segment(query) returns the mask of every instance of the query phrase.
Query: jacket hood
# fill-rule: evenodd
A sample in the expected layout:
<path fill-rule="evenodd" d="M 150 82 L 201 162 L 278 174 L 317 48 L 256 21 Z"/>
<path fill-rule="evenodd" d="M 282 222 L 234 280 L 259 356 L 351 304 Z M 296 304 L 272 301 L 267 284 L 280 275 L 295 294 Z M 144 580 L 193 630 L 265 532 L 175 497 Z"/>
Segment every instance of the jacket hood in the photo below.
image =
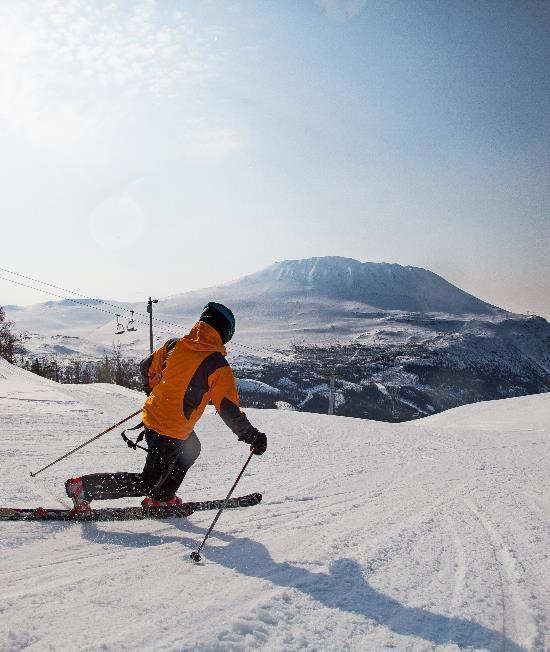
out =
<path fill-rule="evenodd" d="M 196 351 L 206 351 L 219 352 L 224 356 L 228 355 L 222 341 L 221 336 L 215 328 L 204 322 L 198 321 L 193 327 L 190 332 L 181 339 L 181 343 L 188 349 Z"/>

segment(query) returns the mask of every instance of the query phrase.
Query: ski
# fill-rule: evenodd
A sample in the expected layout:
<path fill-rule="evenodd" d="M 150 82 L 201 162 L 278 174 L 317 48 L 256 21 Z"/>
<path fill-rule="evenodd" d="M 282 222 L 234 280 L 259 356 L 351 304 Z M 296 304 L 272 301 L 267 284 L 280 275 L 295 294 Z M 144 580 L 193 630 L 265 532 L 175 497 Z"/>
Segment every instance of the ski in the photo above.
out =
<path fill-rule="evenodd" d="M 6 508 L 0 507 L 0 521 L 69 521 L 73 522 L 92 521 L 119 521 L 176 518 L 188 517 L 196 511 L 217 510 L 223 507 L 229 509 L 253 506 L 259 504 L 262 499 L 262 494 L 254 493 L 239 497 L 231 498 L 226 501 L 223 499 L 192 502 L 187 502 L 175 507 L 160 507 L 144 510 L 141 506 L 133 507 L 118 507 L 94 509 L 90 515 L 73 517 L 69 515 L 69 511 L 64 509 L 47 509 L 42 507 L 32 508 Z"/>

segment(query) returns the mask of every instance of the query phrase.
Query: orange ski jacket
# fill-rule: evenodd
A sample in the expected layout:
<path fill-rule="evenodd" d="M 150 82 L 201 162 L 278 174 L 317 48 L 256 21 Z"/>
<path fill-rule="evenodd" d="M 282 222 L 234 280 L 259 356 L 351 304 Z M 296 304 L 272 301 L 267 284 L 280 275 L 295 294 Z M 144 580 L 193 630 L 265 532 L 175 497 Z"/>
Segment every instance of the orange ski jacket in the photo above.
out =
<path fill-rule="evenodd" d="M 200 321 L 194 325 L 189 334 L 179 339 L 171 339 L 140 363 L 144 391 L 148 394 L 143 411 L 142 421 L 145 426 L 159 434 L 182 440 L 187 438 L 202 415 L 207 404 L 211 401 L 222 419 L 240 439 L 246 436 L 253 428 L 245 414 L 239 409 L 239 398 L 233 373 L 226 359 L 226 351 L 218 331 L 208 324 Z"/>

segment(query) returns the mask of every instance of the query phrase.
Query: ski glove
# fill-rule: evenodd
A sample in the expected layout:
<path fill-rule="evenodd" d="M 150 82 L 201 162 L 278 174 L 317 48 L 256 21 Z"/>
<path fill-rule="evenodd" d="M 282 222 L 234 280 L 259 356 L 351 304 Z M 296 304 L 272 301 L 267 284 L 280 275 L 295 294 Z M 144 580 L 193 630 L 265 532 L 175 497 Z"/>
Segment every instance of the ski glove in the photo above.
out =
<path fill-rule="evenodd" d="M 263 432 L 258 432 L 256 438 L 252 444 L 251 447 L 252 452 L 256 455 L 262 455 L 267 449 L 267 437 Z"/>
<path fill-rule="evenodd" d="M 238 440 L 243 441 L 251 446 L 251 451 L 256 455 L 262 455 L 266 451 L 267 447 L 267 438 L 265 434 L 259 431 L 255 428 L 251 427 L 246 434 L 242 435 Z"/>

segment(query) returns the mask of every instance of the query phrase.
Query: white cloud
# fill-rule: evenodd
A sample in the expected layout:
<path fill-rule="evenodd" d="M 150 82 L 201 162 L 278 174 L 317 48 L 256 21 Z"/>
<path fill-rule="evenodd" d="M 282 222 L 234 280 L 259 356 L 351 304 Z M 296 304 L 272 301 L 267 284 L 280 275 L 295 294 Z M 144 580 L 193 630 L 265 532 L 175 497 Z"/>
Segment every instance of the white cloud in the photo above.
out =
<path fill-rule="evenodd" d="M 349 19 L 355 17 L 360 13 L 367 3 L 367 0 L 319 0 L 320 4 L 328 15 L 333 18 L 340 19 Z"/>
<path fill-rule="evenodd" d="M 215 49 L 213 36 L 182 11 L 168 13 L 165 5 L 154 0 L 136 0 L 130 3 L 74 0 L 3 0 L 0 4 L 0 119 L 4 126 L 29 139 L 32 143 L 47 147 L 90 145 L 96 131 L 132 110 L 132 106 L 154 103 L 189 92 L 188 88 L 214 76 L 219 55 Z"/>

